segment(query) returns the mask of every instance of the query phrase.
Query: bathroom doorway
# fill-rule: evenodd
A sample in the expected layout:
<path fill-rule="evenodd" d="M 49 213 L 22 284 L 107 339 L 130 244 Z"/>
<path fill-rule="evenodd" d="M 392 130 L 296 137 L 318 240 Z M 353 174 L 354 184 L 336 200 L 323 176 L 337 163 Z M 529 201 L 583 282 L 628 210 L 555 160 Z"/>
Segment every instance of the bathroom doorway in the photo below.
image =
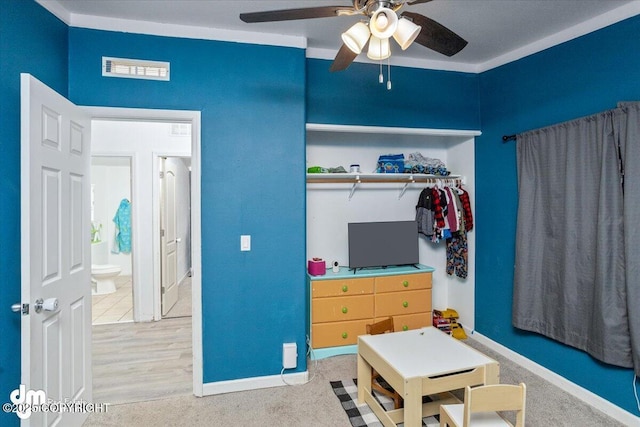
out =
<path fill-rule="evenodd" d="M 128 156 L 93 155 L 91 162 L 91 203 L 92 305 L 92 324 L 102 324 L 124 322 L 133 322 L 133 263 L 131 231 L 133 227 L 131 211 L 134 202 L 132 198 L 132 159 Z"/>

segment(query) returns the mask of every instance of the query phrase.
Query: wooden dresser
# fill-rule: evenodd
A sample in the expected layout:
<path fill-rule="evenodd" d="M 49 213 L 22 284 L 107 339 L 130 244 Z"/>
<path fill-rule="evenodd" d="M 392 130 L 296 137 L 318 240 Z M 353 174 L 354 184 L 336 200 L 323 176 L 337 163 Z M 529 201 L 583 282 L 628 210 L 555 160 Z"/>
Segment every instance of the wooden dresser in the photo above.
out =
<path fill-rule="evenodd" d="M 366 334 L 366 325 L 393 315 L 395 328 L 399 331 L 423 327 L 432 325 L 431 309 L 432 268 L 418 264 L 418 269 L 412 266 L 362 270 L 355 273 L 343 267 L 338 274 L 328 270 L 324 276 L 308 276 L 311 289 L 311 310 L 310 315 L 312 348 L 327 355 L 354 353 L 358 335 Z"/>

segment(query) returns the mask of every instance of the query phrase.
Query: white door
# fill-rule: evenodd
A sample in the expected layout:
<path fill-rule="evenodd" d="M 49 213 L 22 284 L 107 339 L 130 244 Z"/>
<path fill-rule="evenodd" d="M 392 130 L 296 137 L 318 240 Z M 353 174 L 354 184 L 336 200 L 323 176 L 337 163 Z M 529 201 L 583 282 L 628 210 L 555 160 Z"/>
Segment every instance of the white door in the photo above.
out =
<path fill-rule="evenodd" d="M 175 195 L 175 171 L 170 168 L 166 158 L 160 158 L 161 184 L 160 218 L 161 226 L 160 234 L 161 240 L 161 276 L 162 314 L 164 317 L 176 303 L 178 299 L 177 266 L 176 218 Z"/>
<path fill-rule="evenodd" d="M 21 302 L 24 308 L 28 303 L 28 314 L 23 312 L 21 326 L 21 382 L 27 390 L 44 390 L 47 399 L 54 401 L 92 401 L 91 356 L 90 215 L 90 117 L 69 101 L 28 74 L 21 74 Z M 87 414 L 68 412 L 34 412 L 23 421 L 23 425 L 44 426 L 81 426 Z M 40 308 L 39 301 L 44 301 L 44 308 Z"/>

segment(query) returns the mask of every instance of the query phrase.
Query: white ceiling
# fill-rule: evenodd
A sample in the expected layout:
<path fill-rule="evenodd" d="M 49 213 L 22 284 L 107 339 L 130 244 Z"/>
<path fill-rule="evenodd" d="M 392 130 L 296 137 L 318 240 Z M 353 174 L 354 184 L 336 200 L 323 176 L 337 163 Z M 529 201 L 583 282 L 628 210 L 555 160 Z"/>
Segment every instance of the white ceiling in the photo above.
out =
<path fill-rule="evenodd" d="M 434 0 L 427 3 L 410 6 L 405 5 L 403 9 L 424 15 L 435 20 L 467 40 L 469 44 L 459 53 L 450 58 L 415 43 L 404 52 L 396 45 L 392 50 L 392 64 L 475 72 L 492 68 L 630 17 L 640 14 L 640 0 Z M 173 35 L 183 35 L 190 37 L 256 42 L 307 47 L 307 56 L 331 59 L 342 45 L 340 34 L 360 19 L 355 16 L 348 16 L 291 21 L 247 24 L 239 20 L 238 13 L 306 7 L 352 5 L 351 0 L 257 0 L 251 1 L 195 0 L 37 0 L 71 26 Z M 366 61 L 366 56 L 362 54 L 356 59 Z"/>

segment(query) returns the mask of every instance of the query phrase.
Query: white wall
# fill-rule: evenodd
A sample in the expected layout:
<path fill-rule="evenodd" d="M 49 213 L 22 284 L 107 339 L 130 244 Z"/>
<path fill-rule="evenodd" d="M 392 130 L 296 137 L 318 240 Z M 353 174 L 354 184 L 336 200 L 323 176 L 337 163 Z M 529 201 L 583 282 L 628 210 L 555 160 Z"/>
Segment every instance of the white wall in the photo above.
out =
<path fill-rule="evenodd" d="M 347 223 L 352 222 L 403 220 L 415 219 L 415 208 L 420 192 L 427 184 L 410 184 L 403 196 L 399 199 L 404 183 L 361 183 L 349 201 L 349 195 L 352 185 L 333 183 L 325 184 L 307 183 L 307 258 L 320 257 L 329 262 L 336 260 L 343 266 L 348 265 L 348 250 Z M 437 158 L 443 161 L 452 174 L 463 175 L 466 189 L 470 192 L 473 213 L 475 212 L 474 197 L 475 192 L 474 149 L 474 138 L 453 138 L 419 135 L 359 134 L 323 132 L 307 132 L 307 167 L 314 166 L 332 167 L 341 166 L 348 170 L 351 163 L 360 163 L 362 173 L 371 173 L 375 171 L 378 157 L 382 154 L 408 154 L 416 151 L 427 157 Z M 437 309 L 454 308 L 460 313 L 460 323 L 472 328 L 474 324 L 475 250 L 475 233 L 473 229 L 468 235 L 469 249 L 469 272 L 466 280 L 446 275 L 446 245 L 444 241 L 436 244 L 429 242 L 423 237 L 419 237 L 419 263 L 436 268 L 433 277 L 433 307 Z"/>
<path fill-rule="evenodd" d="M 157 212 L 154 213 L 153 190 L 157 184 L 154 172 L 158 167 L 155 163 L 159 155 L 189 156 L 191 151 L 191 135 L 172 136 L 171 131 L 171 123 L 155 122 L 140 122 L 93 119 L 92 124 L 92 154 L 96 155 L 127 156 L 131 157 L 132 177 L 132 235 L 134 306 L 134 321 L 149 321 L 154 319 L 154 284 L 159 282 L 159 271 L 154 270 L 154 259 L 159 259 L 159 254 L 154 252 L 154 231 L 157 227 Z M 188 193 L 188 189 L 179 191 Z"/>
<path fill-rule="evenodd" d="M 101 236 L 101 241 L 107 242 L 108 248 L 108 264 L 120 265 L 122 269 L 121 275 L 132 275 L 132 260 L 131 253 L 123 253 L 115 254 L 111 252 L 114 247 L 115 227 L 113 219 L 119 207 L 121 200 L 125 198 L 131 201 L 131 177 L 130 159 L 126 157 L 92 157 L 91 180 L 94 190 L 94 222 L 102 225 Z"/>

